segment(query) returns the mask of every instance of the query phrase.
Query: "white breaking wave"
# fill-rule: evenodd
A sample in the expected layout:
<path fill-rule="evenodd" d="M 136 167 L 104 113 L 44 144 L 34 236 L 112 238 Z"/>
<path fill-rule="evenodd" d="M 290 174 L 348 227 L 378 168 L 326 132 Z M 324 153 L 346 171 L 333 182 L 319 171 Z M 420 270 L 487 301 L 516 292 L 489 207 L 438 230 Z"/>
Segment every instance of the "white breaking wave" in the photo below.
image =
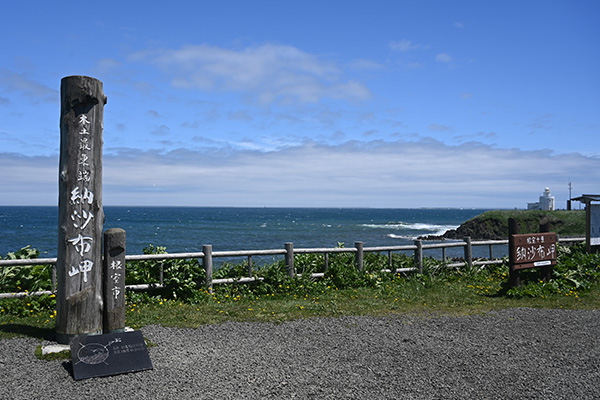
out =
<path fill-rule="evenodd" d="M 409 236 L 403 235 L 389 234 L 386 236 L 395 239 L 413 240 L 417 239 L 418 236 Z"/>
<path fill-rule="evenodd" d="M 447 231 L 459 227 L 456 225 L 445 225 L 421 223 L 410 223 L 398 222 L 400 223 L 376 224 L 363 224 L 362 226 L 375 229 L 389 229 L 407 231 L 418 231 L 422 234 L 441 235 Z M 414 236 L 408 235 L 389 234 L 388 237 L 397 238 L 411 238 Z"/>

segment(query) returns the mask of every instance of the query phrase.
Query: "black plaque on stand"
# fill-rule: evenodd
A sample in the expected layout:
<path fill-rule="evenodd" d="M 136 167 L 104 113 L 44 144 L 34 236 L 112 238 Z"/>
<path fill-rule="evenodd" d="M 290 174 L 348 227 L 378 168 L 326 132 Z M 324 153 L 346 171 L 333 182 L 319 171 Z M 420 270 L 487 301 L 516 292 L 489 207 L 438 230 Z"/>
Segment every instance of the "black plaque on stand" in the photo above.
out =
<path fill-rule="evenodd" d="M 74 380 L 79 380 L 94 377 L 107 376 L 153 369 L 146 345 L 141 331 L 126 332 L 98 335 L 78 336 L 73 338 L 70 343 Z"/>

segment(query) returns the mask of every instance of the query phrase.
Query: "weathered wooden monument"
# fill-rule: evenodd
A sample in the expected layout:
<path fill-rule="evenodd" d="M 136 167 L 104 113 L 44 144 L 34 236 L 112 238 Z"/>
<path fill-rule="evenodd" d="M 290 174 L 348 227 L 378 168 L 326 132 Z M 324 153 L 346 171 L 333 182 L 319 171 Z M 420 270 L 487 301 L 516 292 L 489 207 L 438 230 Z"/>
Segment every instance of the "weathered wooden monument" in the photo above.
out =
<path fill-rule="evenodd" d="M 59 191 L 59 219 L 57 273 L 57 304 L 56 339 L 58 343 L 70 344 L 74 378 L 79 379 L 152 369 L 151 364 L 141 332 L 125 332 L 125 230 L 117 228 L 109 229 L 104 235 L 104 253 L 103 249 L 102 162 L 103 130 L 103 110 L 107 101 L 101 80 L 83 76 L 71 76 L 61 79 L 61 89 Z"/>
<path fill-rule="evenodd" d="M 107 99 L 103 92 L 103 83 L 93 78 L 82 76 L 70 76 L 62 79 L 61 88 L 59 187 L 59 219 L 57 273 L 57 305 L 56 338 L 59 343 L 68 343 L 71 338 L 78 335 L 101 334 L 103 329 L 102 239 L 104 217 L 102 205 L 102 174 L 103 112 Z"/>

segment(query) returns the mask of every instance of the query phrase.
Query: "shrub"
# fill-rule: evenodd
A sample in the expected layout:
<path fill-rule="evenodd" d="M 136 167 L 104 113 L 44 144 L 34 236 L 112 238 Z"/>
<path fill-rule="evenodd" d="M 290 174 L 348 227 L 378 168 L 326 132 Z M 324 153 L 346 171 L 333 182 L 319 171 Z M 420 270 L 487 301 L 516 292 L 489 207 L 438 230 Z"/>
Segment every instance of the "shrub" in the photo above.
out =
<path fill-rule="evenodd" d="M 51 289 L 51 283 L 52 265 L 26 265 L 24 266 L 16 266 L 0 268 L 0 293 L 13 292 L 28 292 Z M 20 259 L 34 259 L 39 257 L 39 251 L 29 246 L 27 246 L 15 252 L 8 252 L 5 259 L 11 260 Z"/>

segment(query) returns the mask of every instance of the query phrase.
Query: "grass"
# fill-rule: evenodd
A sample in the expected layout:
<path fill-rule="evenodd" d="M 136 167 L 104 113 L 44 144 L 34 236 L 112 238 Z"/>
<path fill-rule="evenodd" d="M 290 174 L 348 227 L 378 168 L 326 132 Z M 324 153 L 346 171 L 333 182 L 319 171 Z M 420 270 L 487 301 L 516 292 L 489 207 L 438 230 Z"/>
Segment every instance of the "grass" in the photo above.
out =
<path fill-rule="evenodd" d="M 138 328 L 151 324 L 184 328 L 195 328 L 203 324 L 220 323 L 229 321 L 248 322 L 268 322 L 279 323 L 290 320 L 317 317 L 337 317 L 353 315 L 388 316 L 421 313 L 439 313 L 460 315 L 484 313 L 493 310 L 515 307 L 583 309 L 597 309 L 600 305 L 600 289 L 577 297 L 550 296 L 543 299 L 536 298 L 516 299 L 499 296 L 493 289 L 461 288 L 454 285 L 448 287 L 425 289 L 419 292 L 404 292 L 401 296 L 393 293 L 383 294 L 379 291 L 369 288 L 346 290 L 309 297 L 278 296 L 271 298 L 242 299 L 236 302 L 218 302 L 196 305 L 173 302 L 135 307 L 127 313 L 128 325 Z"/>
<path fill-rule="evenodd" d="M 481 270 L 431 270 L 424 274 L 405 277 L 386 273 L 368 275 L 371 284 L 364 287 L 349 287 L 341 289 L 331 286 L 327 280 L 296 280 L 281 284 L 270 292 L 258 289 L 245 284 L 216 286 L 212 294 L 202 290 L 193 302 L 163 298 L 146 293 L 128 293 L 126 319 L 128 326 L 137 329 L 153 324 L 183 328 L 195 328 L 201 325 L 229 322 L 266 322 L 277 323 L 297 319 L 321 317 L 337 317 L 353 315 L 386 316 L 421 313 L 439 313 L 460 315 L 484 313 L 493 310 L 517 307 L 579 309 L 600 309 L 600 284 L 596 281 L 579 291 L 577 285 L 565 286 L 559 283 L 567 276 L 548 282 L 538 281 L 536 269 L 522 273 L 524 284 L 520 289 L 511 289 L 507 286 L 508 276 L 508 266 L 499 266 Z M 24 336 L 42 339 L 51 337 L 54 329 L 55 312 L 50 307 L 33 307 L 31 298 L 3 300 L 0 304 L 0 340 Z M 598 274 L 600 266 L 594 266 L 593 274 Z"/>
<path fill-rule="evenodd" d="M 562 210 L 545 211 L 535 210 L 492 210 L 484 213 L 474 218 L 485 223 L 489 232 L 497 232 L 498 235 L 504 237 L 508 236 L 508 218 L 515 218 L 519 223 L 520 229 L 520 233 L 538 232 L 540 220 L 545 217 L 549 220 L 552 232 L 556 232 L 560 236 L 585 236 L 586 223 L 585 220 L 585 210 L 574 210 L 570 211 Z"/>

